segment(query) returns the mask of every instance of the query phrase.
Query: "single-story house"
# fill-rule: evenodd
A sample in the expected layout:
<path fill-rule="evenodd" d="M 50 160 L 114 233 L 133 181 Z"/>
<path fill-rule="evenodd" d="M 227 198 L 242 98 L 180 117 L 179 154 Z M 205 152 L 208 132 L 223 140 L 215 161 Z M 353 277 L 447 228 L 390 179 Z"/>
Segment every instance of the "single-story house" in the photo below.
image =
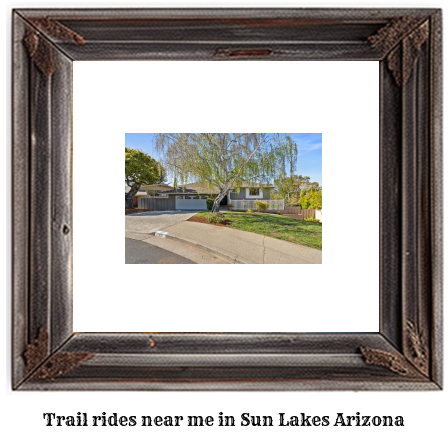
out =
<path fill-rule="evenodd" d="M 174 189 L 174 187 L 168 184 L 156 184 L 152 185 L 142 185 L 140 189 L 140 191 L 145 191 L 145 193 L 148 191 L 153 192 L 156 194 L 162 194 L 163 196 L 163 192 L 164 192 Z"/>
<path fill-rule="evenodd" d="M 176 189 L 164 192 L 164 195 L 169 197 L 169 208 L 175 210 L 206 210 L 206 199 L 210 197 L 216 197 L 220 191 L 217 188 L 198 183 L 193 183 L 180 186 Z M 260 200 L 269 201 L 271 198 L 271 193 L 274 187 L 273 185 L 264 185 L 257 183 L 246 183 L 238 190 L 229 190 L 227 194 L 222 200 L 220 205 L 225 207 L 229 204 L 233 204 L 233 209 L 238 210 L 246 210 L 249 208 L 254 208 L 254 200 Z"/>
<path fill-rule="evenodd" d="M 164 196 L 164 192 L 167 191 L 172 190 L 174 187 L 167 184 L 156 184 L 154 185 L 142 185 L 140 189 L 137 193 L 133 198 L 133 203 L 134 207 L 138 206 L 138 201 L 139 197 L 148 197 L 148 190 L 153 191 L 155 192 L 155 196 L 160 196 L 160 195 Z M 125 193 L 129 192 L 130 188 L 126 183 L 125 186 Z"/>

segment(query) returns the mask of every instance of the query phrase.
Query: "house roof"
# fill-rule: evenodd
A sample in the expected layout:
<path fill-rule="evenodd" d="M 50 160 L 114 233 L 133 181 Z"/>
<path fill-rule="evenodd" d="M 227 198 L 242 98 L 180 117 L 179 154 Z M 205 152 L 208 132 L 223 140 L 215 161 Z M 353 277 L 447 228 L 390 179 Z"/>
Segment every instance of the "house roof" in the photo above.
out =
<path fill-rule="evenodd" d="M 172 190 L 164 190 L 163 193 L 164 195 L 175 194 L 217 194 L 220 192 L 216 186 L 209 186 L 205 184 L 197 183 L 188 183 L 190 184 L 179 185 L 179 189 L 175 189 L 171 186 L 166 184 L 162 184 L 147 186 L 142 186 L 141 189 L 135 196 L 142 196 L 147 195 L 146 190 L 150 190 L 153 188 L 164 187 Z M 241 187 L 242 188 L 266 187 L 273 188 L 273 185 L 265 185 L 258 183 L 243 183 Z M 125 184 L 125 189 L 126 193 L 130 191 L 130 187 Z"/>
<path fill-rule="evenodd" d="M 241 186 L 241 188 L 256 188 L 261 187 L 274 188 L 275 186 L 271 184 L 253 183 L 243 183 Z"/>
<path fill-rule="evenodd" d="M 177 194 L 197 194 L 199 193 L 195 190 L 191 189 L 186 189 L 178 188 L 178 189 L 166 191 L 163 192 L 164 195 Z"/>
<path fill-rule="evenodd" d="M 187 190 L 193 190 L 197 193 L 206 194 L 217 194 L 220 192 L 216 186 L 210 186 L 206 184 L 196 183 L 188 183 L 190 184 L 179 185 L 181 191 L 183 187 Z M 268 187 L 273 189 L 274 185 L 265 185 L 258 183 L 243 183 L 240 188 Z"/>
<path fill-rule="evenodd" d="M 173 188 L 172 186 L 165 184 L 157 184 L 155 185 L 142 185 L 140 189 L 135 196 L 144 196 L 142 195 L 148 196 L 147 192 L 145 191 L 149 190 L 152 190 L 160 188 L 163 188 L 168 190 Z M 131 189 L 125 182 L 125 193 L 128 193 Z M 162 192 L 165 193 L 165 190 Z"/>
<path fill-rule="evenodd" d="M 143 190 L 150 190 L 159 189 L 161 188 L 171 190 L 169 189 L 174 189 L 174 187 L 170 185 L 166 184 L 155 184 L 153 185 L 142 185 L 141 188 Z"/>
<path fill-rule="evenodd" d="M 206 184 L 196 183 L 188 183 L 190 184 L 179 185 L 179 190 L 185 189 L 186 190 L 191 190 L 197 193 L 210 194 L 218 194 L 219 192 L 218 188 L 215 186 L 210 186 Z"/>

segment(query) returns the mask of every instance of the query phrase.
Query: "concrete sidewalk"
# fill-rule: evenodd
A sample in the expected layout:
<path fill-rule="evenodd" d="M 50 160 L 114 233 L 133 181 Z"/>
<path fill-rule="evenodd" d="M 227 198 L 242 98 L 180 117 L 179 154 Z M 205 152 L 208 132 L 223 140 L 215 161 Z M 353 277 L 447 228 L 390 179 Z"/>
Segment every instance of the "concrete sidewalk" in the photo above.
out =
<path fill-rule="evenodd" d="M 234 263 L 253 264 L 322 264 L 322 251 L 254 233 L 237 230 L 229 228 L 210 225 L 193 222 L 182 222 L 163 229 L 167 238 L 176 239 L 208 250 L 226 258 Z"/>

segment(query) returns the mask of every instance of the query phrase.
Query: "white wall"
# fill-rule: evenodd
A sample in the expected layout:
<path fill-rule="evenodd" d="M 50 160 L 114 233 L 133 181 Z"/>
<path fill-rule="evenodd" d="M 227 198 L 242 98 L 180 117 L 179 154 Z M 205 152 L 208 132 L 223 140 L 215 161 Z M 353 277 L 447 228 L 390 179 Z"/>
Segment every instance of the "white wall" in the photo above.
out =
<path fill-rule="evenodd" d="M 152 325 L 157 331 L 254 332 L 310 332 L 371 332 L 379 329 L 379 218 L 371 213 L 371 206 L 379 203 L 379 95 L 378 62 L 351 61 L 215 62 L 177 61 L 174 69 L 172 61 L 144 62 L 75 61 L 74 65 L 73 236 L 74 331 L 147 331 L 147 308 L 170 308 L 169 315 L 159 311 L 151 315 Z M 121 212 L 122 152 L 126 132 L 270 132 L 323 133 L 323 184 L 326 188 L 325 204 L 328 214 L 323 239 L 323 264 L 299 265 L 293 269 L 301 280 L 294 293 L 287 285 L 291 274 L 290 265 L 269 266 L 269 276 L 264 265 L 252 265 L 242 268 L 235 265 L 225 269 L 240 289 L 231 288 L 224 282 L 215 283 L 213 298 L 207 288 L 197 288 L 195 282 L 186 282 L 192 267 L 178 264 L 175 276 L 161 295 L 148 285 L 144 288 L 127 288 L 128 279 L 141 276 L 156 278 L 155 274 L 172 275 L 171 265 L 124 265 L 124 236 L 116 230 L 124 230 L 124 217 Z M 102 171 L 109 184 L 111 195 L 106 221 L 82 207 L 91 184 L 84 176 L 94 174 L 105 153 L 101 144 L 107 144 L 108 164 Z M 339 186 L 330 182 L 339 180 L 341 173 L 358 182 L 352 189 L 352 196 L 360 200 L 358 220 L 350 225 L 350 233 L 357 239 L 348 239 L 341 231 L 347 224 L 338 212 Z M 218 265 L 193 267 L 205 285 L 221 276 L 222 268 Z M 209 99 L 210 89 L 218 103 L 212 111 L 202 103 Z M 263 277 L 263 284 L 255 290 L 252 279 Z M 234 99 L 245 95 L 246 105 L 235 105 Z M 107 299 L 109 311 L 97 316 Z M 182 310 L 192 302 L 202 304 L 190 308 L 188 314 Z M 219 301 L 219 312 L 213 312 L 221 295 L 227 298 Z M 276 300 L 270 300 L 271 290 L 276 290 Z M 272 93 L 259 93 L 264 88 L 276 91 Z M 347 275 L 347 260 L 350 260 L 350 275 Z M 362 300 L 358 292 L 361 283 L 363 287 Z M 361 154 L 359 143 L 360 137 L 364 140 Z M 266 313 L 282 317 L 265 318 Z M 94 252 L 91 246 L 92 238 L 96 243 Z M 246 317 L 250 307 L 251 317 Z"/>

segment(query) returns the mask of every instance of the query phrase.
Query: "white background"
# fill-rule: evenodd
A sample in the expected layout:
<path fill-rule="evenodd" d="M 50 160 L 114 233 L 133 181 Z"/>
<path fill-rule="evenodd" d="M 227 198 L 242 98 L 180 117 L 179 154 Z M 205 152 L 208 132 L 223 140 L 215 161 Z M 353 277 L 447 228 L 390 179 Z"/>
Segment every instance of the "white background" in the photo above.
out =
<path fill-rule="evenodd" d="M 0 429 L 4 436 L 63 437 L 78 437 L 80 432 L 87 437 L 109 437 L 116 436 L 141 437 L 154 436 L 158 437 L 181 436 L 228 436 L 229 430 L 220 428 L 194 429 L 180 428 L 176 430 L 132 428 L 128 431 L 121 428 L 84 429 L 74 428 L 47 428 L 43 426 L 42 412 L 56 412 L 64 416 L 81 411 L 94 415 L 104 411 L 108 413 L 117 412 L 122 415 L 193 415 L 215 415 L 219 412 L 237 416 L 243 412 L 250 412 L 254 414 L 275 416 L 277 412 L 296 413 L 305 412 L 309 415 L 335 415 L 338 411 L 353 415 L 357 412 L 373 415 L 404 415 L 406 427 L 402 428 L 297 428 L 233 428 L 230 432 L 236 436 L 353 437 L 417 437 L 426 436 L 442 437 L 447 435 L 446 415 L 448 400 L 447 391 L 424 393 L 383 392 L 285 393 L 141 393 L 133 392 L 126 393 L 102 392 L 84 393 L 68 392 L 46 393 L 10 392 L 10 344 L 11 330 L 10 267 L 11 241 L 10 204 L 11 200 L 10 171 L 11 152 L 9 146 L 4 149 L 2 161 L 5 165 L 5 214 L 2 218 L 6 225 L 3 243 L 5 249 L 2 276 L 6 284 L 4 316 L 4 341 L 2 351 L 3 399 Z M 15 7 L 49 7 L 57 5 L 85 7 L 102 6 L 119 6 L 111 3 L 81 3 L 5 2 L 5 38 L 6 46 L 4 75 L 6 88 L 4 96 L 6 117 L 1 119 L 3 131 L 6 135 L 6 144 L 10 146 L 10 8 Z M 311 3 L 289 3 L 284 6 L 329 7 L 333 6 L 404 7 L 416 6 L 425 7 L 442 7 L 442 1 L 428 2 L 373 2 L 343 3 L 339 2 Z M 245 6 L 280 6 L 273 3 L 246 3 Z M 140 6 L 134 3 L 120 4 L 123 7 Z"/>
<path fill-rule="evenodd" d="M 74 62 L 74 69 L 73 236 L 74 242 L 74 330 L 78 331 L 271 332 L 377 332 L 379 327 L 379 136 L 379 62 L 243 62 L 160 61 L 156 62 Z M 124 265 L 124 217 L 122 213 L 123 159 L 124 134 L 130 132 L 264 132 L 323 133 L 323 178 L 325 213 L 323 244 L 323 265 Z M 103 183 L 101 190 L 107 208 L 95 212 L 85 206 L 86 194 L 90 193 L 100 164 Z M 356 208 L 347 208 L 348 199 L 356 200 Z M 344 196 L 344 185 L 349 194 Z"/>

